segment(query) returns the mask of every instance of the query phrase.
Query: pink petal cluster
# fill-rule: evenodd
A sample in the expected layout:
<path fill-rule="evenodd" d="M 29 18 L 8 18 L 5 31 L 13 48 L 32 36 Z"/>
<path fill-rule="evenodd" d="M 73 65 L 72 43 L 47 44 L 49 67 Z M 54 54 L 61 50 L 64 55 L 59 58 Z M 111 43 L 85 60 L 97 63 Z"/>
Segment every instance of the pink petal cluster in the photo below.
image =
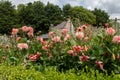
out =
<path fill-rule="evenodd" d="M 29 58 L 29 60 L 33 62 L 39 59 L 41 54 L 40 53 L 40 52 L 35 53 L 37 54 L 30 54 L 28 58 Z"/>
<path fill-rule="evenodd" d="M 54 42 L 60 42 L 60 38 L 61 37 L 57 36 L 52 39 Z"/>
<path fill-rule="evenodd" d="M 41 42 L 43 44 L 41 45 L 45 45 L 49 43 L 48 42 L 43 40 L 43 38 L 39 37 L 37 37 L 37 41 Z"/>
<path fill-rule="evenodd" d="M 115 34 L 115 30 L 112 28 L 107 28 L 106 31 L 107 34 L 110 35 L 114 35 Z"/>
<path fill-rule="evenodd" d="M 16 41 L 18 41 L 22 38 L 20 37 L 18 37 L 17 36 Z"/>
<path fill-rule="evenodd" d="M 72 56 L 77 56 L 77 52 L 76 54 L 73 50 L 68 50 L 67 53 Z"/>
<path fill-rule="evenodd" d="M 84 37 L 84 33 L 82 32 L 76 32 L 75 35 L 78 39 L 82 39 Z"/>
<path fill-rule="evenodd" d="M 73 46 L 73 51 L 76 53 L 82 52 L 83 51 L 83 47 L 79 46 Z"/>
<path fill-rule="evenodd" d="M 32 37 L 33 36 L 33 32 L 29 32 L 27 33 L 28 37 Z"/>
<path fill-rule="evenodd" d="M 28 32 L 29 30 L 30 29 L 26 26 L 24 26 L 21 28 L 23 32 Z"/>
<path fill-rule="evenodd" d="M 64 36 L 64 41 L 68 41 L 66 40 L 70 39 L 70 35 L 68 34 L 66 34 L 65 38 Z"/>
<path fill-rule="evenodd" d="M 12 31 L 12 35 L 16 35 L 18 33 L 19 29 L 17 29 L 13 28 Z"/>
<path fill-rule="evenodd" d="M 120 36 L 114 36 L 112 41 L 115 43 L 120 44 Z"/>
<path fill-rule="evenodd" d="M 48 33 L 49 37 L 53 37 L 55 33 L 56 32 L 50 32 Z"/>
<path fill-rule="evenodd" d="M 66 29 L 62 29 L 62 34 L 65 35 L 67 34 L 68 30 Z"/>
<path fill-rule="evenodd" d="M 77 32 L 82 32 L 83 30 L 83 28 L 82 27 L 78 27 L 76 31 Z"/>
<path fill-rule="evenodd" d="M 85 25 L 83 25 L 81 26 L 84 31 L 87 27 L 86 25 Z"/>
<path fill-rule="evenodd" d="M 110 23 L 105 23 L 105 27 L 108 28 L 109 24 Z"/>
<path fill-rule="evenodd" d="M 83 54 L 83 55 L 79 57 L 80 61 L 87 62 L 88 62 L 89 58 L 89 56 L 87 56 Z"/>
<path fill-rule="evenodd" d="M 16 46 L 21 50 L 24 49 L 28 49 L 28 45 L 25 43 L 20 43 Z"/>
<path fill-rule="evenodd" d="M 27 35 L 30 37 L 34 36 L 33 35 L 34 30 L 33 29 L 32 27 L 23 26 L 22 28 L 21 28 L 23 32 L 27 32 Z"/>
<path fill-rule="evenodd" d="M 95 62 L 98 67 L 102 70 L 104 70 L 103 67 L 103 62 L 101 61 L 97 61 Z"/>
<path fill-rule="evenodd" d="M 44 41 L 43 38 L 39 37 L 37 37 L 37 41 L 43 42 Z"/>
<path fill-rule="evenodd" d="M 49 50 L 49 46 L 47 45 L 43 46 L 42 45 L 42 50 L 47 51 Z"/>

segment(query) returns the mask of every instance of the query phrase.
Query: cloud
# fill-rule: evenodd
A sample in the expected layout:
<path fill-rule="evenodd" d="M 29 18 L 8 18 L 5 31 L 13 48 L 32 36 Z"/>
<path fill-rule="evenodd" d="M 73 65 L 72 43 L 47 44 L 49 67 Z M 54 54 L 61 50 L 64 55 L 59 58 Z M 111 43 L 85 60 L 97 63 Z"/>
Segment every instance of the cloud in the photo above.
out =
<path fill-rule="evenodd" d="M 40 1 L 44 3 L 45 4 L 47 4 L 48 1 L 51 3 L 59 5 L 61 7 L 64 5 L 69 3 L 70 4 L 73 6 L 82 6 L 91 10 L 92 10 L 97 7 L 98 8 L 105 10 L 107 11 L 105 12 L 108 12 L 112 17 L 113 18 L 117 17 L 116 16 L 120 18 L 120 4 L 119 6 L 120 0 L 9 0 L 15 5 L 19 5 L 17 4 L 24 3 L 25 4 L 29 2 Z"/>

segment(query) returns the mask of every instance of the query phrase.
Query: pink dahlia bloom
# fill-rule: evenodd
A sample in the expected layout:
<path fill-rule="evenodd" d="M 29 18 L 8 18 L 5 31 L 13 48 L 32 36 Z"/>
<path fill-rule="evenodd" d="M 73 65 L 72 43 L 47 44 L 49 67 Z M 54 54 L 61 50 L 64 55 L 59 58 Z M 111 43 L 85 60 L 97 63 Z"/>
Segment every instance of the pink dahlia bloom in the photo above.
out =
<path fill-rule="evenodd" d="M 114 35 L 115 34 L 115 30 L 112 28 L 107 28 L 106 31 L 107 34 L 110 35 Z"/>
<path fill-rule="evenodd" d="M 27 33 L 28 37 L 33 37 L 33 32 L 29 32 Z"/>
<path fill-rule="evenodd" d="M 17 36 L 16 41 L 18 41 L 22 38 L 20 37 L 18 37 Z"/>
<path fill-rule="evenodd" d="M 78 27 L 76 31 L 79 32 L 83 31 L 83 28 L 82 27 Z"/>
<path fill-rule="evenodd" d="M 56 42 L 60 42 L 60 38 L 61 37 L 57 36 L 53 38 L 53 41 Z"/>
<path fill-rule="evenodd" d="M 79 57 L 80 61 L 87 62 L 89 60 L 89 56 L 87 56 L 83 54 L 83 55 Z"/>
<path fill-rule="evenodd" d="M 29 60 L 33 62 L 40 58 L 41 55 L 40 52 L 35 53 L 37 54 L 30 54 L 28 58 L 29 58 Z"/>
<path fill-rule="evenodd" d="M 49 46 L 47 45 L 43 46 L 42 45 L 42 50 L 47 51 L 49 50 Z"/>
<path fill-rule="evenodd" d="M 104 70 L 103 67 L 103 62 L 101 61 L 97 61 L 95 62 L 98 67 L 102 70 Z"/>
<path fill-rule="evenodd" d="M 39 37 L 37 37 L 37 41 L 43 42 L 44 41 L 43 38 Z"/>
<path fill-rule="evenodd" d="M 105 27 L 108 28 L 109 24 L 110 23 L 105 23 Z"/>
<path fill-rule="evenodd" d="M 74 52 L 78 53 L 83 51 L 83 47 L 79 46 L 73 46 L 73 48 Z"/>
<path fill-rule="evenodd" d="M 19 29 L 17 29 L 13 28 L 12 31 L 12 35 L 16 35 L 18 33 Z"/>
<path fill-rule="evenodd" d="M 23 32 L 28 32 L 29 30 L 30 29 L 26 26 L 24 26 L 21 28 Z"/>
<path fill-rule="evenodd" d="M 37 59 L 36 55 L 32 54 L 29 55 L 29 60 L 34 62 L 34 61 L 38 60 Z"/>
<path fill-rule="evenodd" d="M 82 39 L 84 37 L 84 33 L 82 32 L 76 32 L 75 35 L 78 39 Z"/>
<path fill-rule="evenodd" d="M 25 43 L 20 43 L 16 46 L 21 50 L 24 49 L 28 49 L 28 45 Z"/>
<path fill-rule="evenodd" d="M 120 36 L 114 36 L 112 41 L 115 43 L 116 43 L 120 44 Z"/>
<path fill-rule="evenodd" d="M 53 37 L 55 33 L 56 32 L 49 32 L 49 35 L 48 33 L 49 37 Z"/>
<path fill-rule="evenodd" d="M 66 29 L 62 29 L 62 34 L 65 35 L 67 34 L 68 30 Z"/>
<path fill-rule="evenodd" d="M 76 56 L 78 54 L 76 53 L 72 50 L 68 50 L 67 53 L 72 56 Z"/>
<path fill-rule="evenodd" d="M 83 25 L 81 26 L 84 31 L 87 27 L 86 25 L 85 25 Z"/>
<path fill-rule="evenodd" d="M 31 33 L 35 32 L 34 31 L 32 27 L 28 27 L 29 32 Z"/>

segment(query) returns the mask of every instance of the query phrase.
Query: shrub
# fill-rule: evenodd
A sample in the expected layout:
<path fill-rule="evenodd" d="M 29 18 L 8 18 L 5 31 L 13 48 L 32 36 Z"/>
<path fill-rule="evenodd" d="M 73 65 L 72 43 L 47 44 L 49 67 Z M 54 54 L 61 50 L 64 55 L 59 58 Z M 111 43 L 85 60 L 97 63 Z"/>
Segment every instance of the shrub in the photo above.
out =
<path fill-rule="evenodd" d="M 120 79 L 120 75 L 118 73 L 117 75 L 113 74 L 109 75 L 106 73 L 104 74 L 99 72 L 99 71 L 92 69 L 89 70 L 91 71 L 86 71 L 86 72 L 83 70 L 82 70 L 75 72 L 75 70 L 73 69 L 69 70 L 66 72 L 60 72 L 55 69 L 57 68 L 48 67 L 50 68 L 45 68 L 44 72 L 41 72 L 37 71 L 32 67 L 29 69 L 27 69 L 23 66 L 8 66 L 0 65 L 0 79 L 5 80 L 54 80 L 52 79 L 57 80 L 97 80 L 95 79 L 100 80 L 118 80 Z"/>

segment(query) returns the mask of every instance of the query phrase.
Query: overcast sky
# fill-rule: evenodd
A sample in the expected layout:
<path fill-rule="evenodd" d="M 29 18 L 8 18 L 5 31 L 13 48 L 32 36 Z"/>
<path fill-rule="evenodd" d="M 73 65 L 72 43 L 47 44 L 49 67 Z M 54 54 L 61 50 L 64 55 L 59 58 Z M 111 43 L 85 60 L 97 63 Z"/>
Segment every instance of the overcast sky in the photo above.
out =
<path fill-rule="evenodd" d="M 68 3 L 72 5 L 73 6 L 83 6 L 84 7 L 92 10 L 96 7 L 102 9 L 107 11 L 105 12 L 108 12 L 111 17 L 112 18 L 116 18 L 114 17 L 120 18 L 120 0 L 9 0 L 15 5 L 17 5 L 22 3 L 25 4 L 29 2 L 40 1 L 44 3 L 45 4 L 47 4 L 48 1 L 51 3 L 59 5 L 61 7 L 66 4 Z"/>

